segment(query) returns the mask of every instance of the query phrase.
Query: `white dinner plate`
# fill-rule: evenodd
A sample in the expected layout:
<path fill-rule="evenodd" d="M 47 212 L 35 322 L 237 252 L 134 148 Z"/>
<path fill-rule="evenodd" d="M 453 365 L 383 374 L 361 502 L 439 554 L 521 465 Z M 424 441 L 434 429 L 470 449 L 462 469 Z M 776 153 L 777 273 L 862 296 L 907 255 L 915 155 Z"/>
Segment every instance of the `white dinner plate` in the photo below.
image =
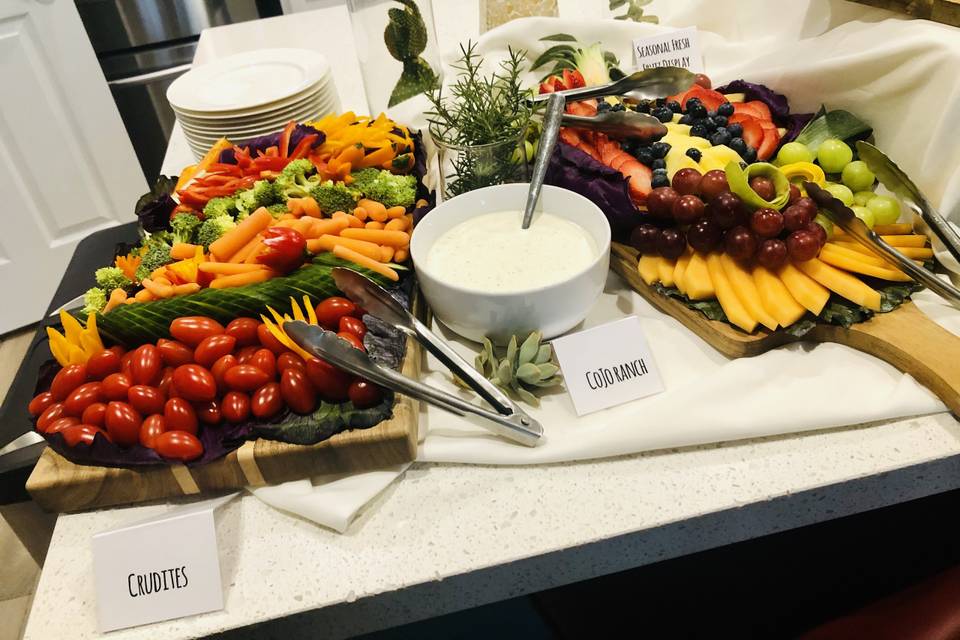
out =
<path fill-rule="evenodd" d="M 209 121 L 213 122 L 233 120 L 264 116 L 322 96 L 337 96 L 335 87 L 329 77 L 307 88 L 298 94 L 268 104 L 246 109 L 212 112 L 195 111 L 171 106 L 174 112 L 180 117 L 200 121 Z"/>
<path fill-rule="evenodd" d="M 328 109 L 322 109 L 311 107 L 293 117 L 280 120 L 274 123 L 266 124 L 262 126 L 240 129 L 217 129 L 195 130 L 181 124 L 185 135 L 190 139 L 203 142 L 216 140 L 222 137 L 227 137 L 233 140 L 238 140 L 275 132 L 282 130 L 291 119 L 300 122 L 316 119 L 337 110 L 332 107 Z"/>
<path fill-rule="evenodd" d="M 280 122 L 284 123 L 292 119 L 296 119 L 301 115 L 306 112 L 335 108 L 337 103 L 334 97 L 319 99 L 302 104 L 288 110 L 255 119 L 239 121 L 228 123 L 211 123 L 178 117 L 179 122 L 187 129 L 198 132 L 209 132 L 259 129 Z"/>

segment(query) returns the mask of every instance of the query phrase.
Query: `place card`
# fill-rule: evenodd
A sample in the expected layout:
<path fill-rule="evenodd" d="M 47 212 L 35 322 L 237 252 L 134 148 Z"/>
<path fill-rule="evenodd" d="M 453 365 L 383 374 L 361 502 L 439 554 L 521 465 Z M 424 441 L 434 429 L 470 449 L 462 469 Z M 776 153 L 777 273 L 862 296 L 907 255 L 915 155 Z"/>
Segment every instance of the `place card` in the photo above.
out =
<path fill-rule="evenodd" d="M 552 344 L 563 373 L 564 381 L 579 416 L 661 392 L 664 387 L 639 319 L 635 315 L 553 340 Z"/>
<path fill-rule="evenodd" d="M 684 68 L 695 73 L 702 73 L 704 69 L 703 60 L 699 42 L 697 29 L 693 27 L 688 27 L 655 36 L 633 39 L 634 64 L 639 70 L 670 66 Z"/>
<path fill-rule="evenodd" d="M 152 518 L 94 535 L 93 540 L 93 563 L 99 627 L 102 632 L 223 609 L 223 597 L 214 512 L 238 494 L 234 494 L 177 508 Z"/>

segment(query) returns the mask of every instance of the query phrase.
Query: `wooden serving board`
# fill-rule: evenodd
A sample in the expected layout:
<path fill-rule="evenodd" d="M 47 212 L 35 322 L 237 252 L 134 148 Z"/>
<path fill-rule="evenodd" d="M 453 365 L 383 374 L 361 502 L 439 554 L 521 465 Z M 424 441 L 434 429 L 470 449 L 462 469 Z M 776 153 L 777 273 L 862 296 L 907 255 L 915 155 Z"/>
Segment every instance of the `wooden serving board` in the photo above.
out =
<path fill-rule="evenodd" d="M 820 323 L 803 337 L 798 338 L 783 331 L 770 331 L 760 327 L 750 335 L 724 322 L 710 320 L 701 313 L 673 298 L 662 295 L 641 279 L 637 270 L 638 254 L 633 248 L 614 242 L 612 249 L 611 266 L 633 289 L 659 310 L 673 317 L 723 354 L 731 358 L 755 356 L 787 343 L 802 341 L 839 343 L 877 357 L 910 375 L 937 395 L 955 415 L 960 416 L 960 339 L 928 318 L 911 302 L 906 302 L 892 312 L 873 315 L 869 321 L 856 324 L 847 329 L 840 326 Z"/>
<path fill-rule="evenodd" d="M 41 456 L 27 482 L 27 490 L 43 508 L 54 511 L 74 511 L 203 493 L 223 492 L 251 486 L 277 483 L 325 474 L 367 471 L 411 461 L 415 458 L 418 441 L 418 402 L 397 393 L 392 417 L 374 427 L 344 431 L 317 445 L 296 445 L 261 439 L 247 442 L 239 449 L 214 462 L 193 468 L 182 465 L 149 467 L 142 470 L 80 465 L 72 463 L 48 447 Z M 418 378 L 421 350 L 415 341 L 409 338 L 401 373 Z"/>

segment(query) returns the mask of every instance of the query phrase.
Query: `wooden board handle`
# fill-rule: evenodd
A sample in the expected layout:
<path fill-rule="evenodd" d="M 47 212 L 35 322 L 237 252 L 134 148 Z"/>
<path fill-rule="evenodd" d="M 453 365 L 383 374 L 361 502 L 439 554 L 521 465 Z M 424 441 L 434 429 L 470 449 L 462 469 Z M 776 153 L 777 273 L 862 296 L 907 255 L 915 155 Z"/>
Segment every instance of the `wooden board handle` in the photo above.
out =
<path fill-rule="evenodd" d="M 960 416 L 960 338 L 938 325 L 918 309 L 914 303 L 906 302 L 893 312 L 876 315 L 868 321 L 854 325 L 848 329 L 820 324 L 813 332 L 820 341 L 840 343 L 877 357 L 892 365 L 901 371 L 910 374 L 921 384 L 928 388 L 945 403 L 954 415 Z"/>

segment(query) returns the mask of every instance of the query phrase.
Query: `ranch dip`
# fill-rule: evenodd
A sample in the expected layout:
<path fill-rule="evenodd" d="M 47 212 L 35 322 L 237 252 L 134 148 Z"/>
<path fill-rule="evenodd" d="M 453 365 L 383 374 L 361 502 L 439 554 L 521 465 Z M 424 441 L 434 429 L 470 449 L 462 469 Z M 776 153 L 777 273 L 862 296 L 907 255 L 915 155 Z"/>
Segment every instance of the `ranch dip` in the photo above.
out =
<path fill-rule="evenodd" d="M 436 277 L 461 288 L 484 292 L 509 293 L 544 287 L 564 280 L 587 268 L 597 257 L 598 251 L 593 237 L 583 228 L 570 220 L 548 213 L 537 213 L 527 231 L 521 229 L 522 210 L 507 210 L 475 216 L 453 227 L 438 238 L 428 252 L 427 269 Z"/>

